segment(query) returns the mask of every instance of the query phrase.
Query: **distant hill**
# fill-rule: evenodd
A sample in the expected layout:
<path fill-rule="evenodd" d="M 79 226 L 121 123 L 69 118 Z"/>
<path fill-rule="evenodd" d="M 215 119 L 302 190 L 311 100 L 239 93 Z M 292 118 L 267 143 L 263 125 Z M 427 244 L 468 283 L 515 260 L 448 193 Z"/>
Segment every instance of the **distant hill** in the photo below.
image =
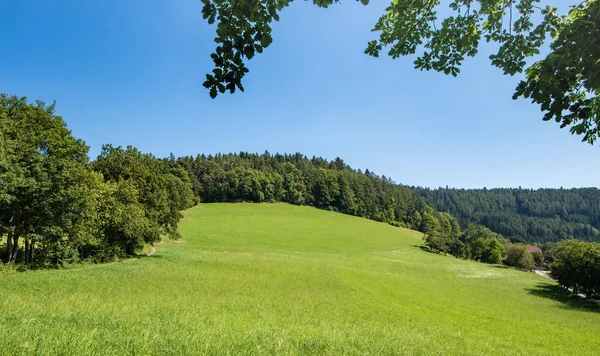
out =
<path fill-rule="evenodd" d="M 541 189 L 537 190 L 519 189 L 433 189 L 404 186 L 396 183 L 386 176 L 380 176 L 369 170 L 362 171 L 351 168 L 340 158 L 331 161 L 318 157 L 310 158 L 302 154 L 238 153 L 188 156 L 176 158 L 172 156 L 164 160 L 169 164 L 184 168 L 188 173 L 196 195 L 204 202 L 285 202 L 297 205 L 307 205 L 389 223 L 427 233 L 439 227 L 445 233 L 450 233 L 453 225 L 465 228 L 470 224 L 480 224 L 515 241 L 532 242 L 549 242 L 574 237 L 590 241 L 600 241 L 600 190 L 596 188 L 568 189 Z"/>
<path fill-rule="evenodd" d="M 340 158 L 331 161 L 318 157 L 309 158 L 302 154 L 271 154 L 267 152 L 260 154 L 241 152 L 225 154 L 188 156 L 176 158 L 172 156 L 165 160 L 170 164 L 184 168 L 188 173 L 196 195 L 204 202 L 284 202 L 296 205 L 306 205 L 366 218 L 420 231 L 427 232 L 436 227 L 445 227 L 449 229 L 454 225 L 458 228 L 458 222 L 452 223 L 453 218 L 447 214 L 441 214 L 428 206 L 422 198 L 408 187 L 399 185 L 384 176 L 380 176 L 367 169 L 363 172 L 350 167 Z"/>
<path fill-rule="evenodd" d="M 521 240 L 527 242 L 545 242 L 556 241 L 572 237 L 590 241 L 600 241 L 600 190 L 596 188 L 564 189 L 540 189 L 536 190 L 520 189 L 432 189 L 416 187 L 412 189 L 439 211 L 447 212 L 455 216 L 463 228 L 471 223 L 484 225 L 494 231 L 514 240 Z"/>

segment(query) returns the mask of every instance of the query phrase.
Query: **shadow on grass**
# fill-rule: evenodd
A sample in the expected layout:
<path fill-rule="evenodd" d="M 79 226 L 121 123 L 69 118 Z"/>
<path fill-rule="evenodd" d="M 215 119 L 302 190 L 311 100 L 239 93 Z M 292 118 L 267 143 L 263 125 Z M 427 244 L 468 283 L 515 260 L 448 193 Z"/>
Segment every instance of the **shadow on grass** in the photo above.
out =
<path fill-rule="evenodd" d="M 143 255 L 142 258 L 160 259 L 162 259 L 165 257 L 163 255 L 157 254 L 153 254 L 149 256 L 147 255 Z"/>
<path fill-rule="evenodd" d="M 495 264 L 497 265 L 491 265 L 491 267 L 501 269 L 508 269 L 509 267 L 505 265 L 499 265 Z"/>
<path fill-rule="evenodd" d="M 562 303 L 562 308 L 575 310 L 596 312 L 600 313 L 600 305 L 591 301 L 587 300 L 572 293 L 559 285 L 546 283 L 539 283 L 533 288 L 526 289 L 527 292 L 535 296 L 546 298 Z"/>
<path fill-rule="evenodd" d="M 440 254 L 436 252 L 423 245 L 411 245 L 411 247 L 418 248 L 422 250 L 423 251 L 436 254 Z"/>
<path fill-rule="evenodd" d="M 164 256 L 159 254 L 153 253 L 155 254 L 149 255 L 144 253 L 141 253 L 137 254 L 130 256 L 131 258 L 140 259 L 153 258 L 160 259 L 164 258 Z"/>

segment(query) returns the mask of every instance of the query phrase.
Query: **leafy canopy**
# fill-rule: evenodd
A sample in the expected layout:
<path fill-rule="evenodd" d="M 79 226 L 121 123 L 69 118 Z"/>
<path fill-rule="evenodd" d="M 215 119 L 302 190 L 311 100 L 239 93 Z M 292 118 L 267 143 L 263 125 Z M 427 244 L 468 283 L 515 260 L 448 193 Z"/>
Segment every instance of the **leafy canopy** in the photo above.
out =
<path fill-rule="evenodd" d="M 97 160 L 90 165 L 85 143 L 71 134 L 62 118 L 55 114 L 55 104 L 47 105 L 43 102 L 29 103 L 25 97 L 10 96 L 0 93 L 0 243 L 0 263 L 27 265 L 34 267 L 54 266 L 79 261 L 103 262 L 135 254 L 144 244 L 158 242 L 163 235 L 178 239 L 177 225 L 181 217 L 180 211 L 196 204 L 189 175 L 181 168 L 130 147 L 126 149 L 106 145 Z"/>
<path fill-rule="evenodd" d="M 574 293 L 584 293 L 587 297 L 592 298 L 600 296 L 600 244 L 571 239 L 559 242 L 554 250 L 554 262 L 551 267 L 551 274 L 560 284 L 568 288 L 572 288 Z"/>
<path fill-rule="evenodd" d="M 416 54 L 415 68 L 422 70 L 433 70 L 457 76 L 465 58 L 476 56 L 481 40 L 497 44 L 497 52 L 490 56 L 491 63 L 509 76 L 526 71 L 526 80 L 519 83 L 513 98 L 524 97 L 541 106 L 544 120 L 554 120 L 575 134 L 583 135 L 583 140 L 593 144 L 600 133 L 600 101 L 597 96 L 600 89 L 600 3 L 596 0 L 583 0 L 579 5 L 572 7 L 567 15 L 559 15 L 556 8 L 541 5 L 542 0 L 456 0 L 452 1 L 430 0 L 393 0 L 372 29 L 380 36 L 368 43 L 365 53 L 377 58 L 385 48 L 392 59 Z M 227 91 L 233 93 L 238 89 L 243 91 L 242 79 L 248 71 L 245 63 L 272 43 L 271 22 L 279 20 L 278 12 L 290 4 L 291 0 L 203 0 L 203 17 L 211 24 L 216 23 L 216 50 L 211 56 L 215 65 L 211 74 L 207 74 L 204 84 L 212 98 Z M 552 38 L 550 54 L 526 69 L 527 59 L 538 54 L 547 37 Z M 329 7 L 337 0 L 312 0 L 318 7 Z M 438 17 L 441 9 L 445 15 L 450 8 L 450 14 Z M 370 0 L 359 0 L 366 6 Z"/>

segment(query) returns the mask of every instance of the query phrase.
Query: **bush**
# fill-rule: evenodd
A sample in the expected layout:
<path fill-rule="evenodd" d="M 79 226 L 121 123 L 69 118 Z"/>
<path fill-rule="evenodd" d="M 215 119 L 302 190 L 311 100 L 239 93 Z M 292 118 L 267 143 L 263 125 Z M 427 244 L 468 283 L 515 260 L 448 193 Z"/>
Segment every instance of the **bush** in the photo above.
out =
<path fill-rule="evenodd" d="M 532 270 L 535 266 L 534 259 L 531 253 L 527 251 L 526 246 L 519 244 L 508 244 L 505 249 L 505 264 L 509 266 L 520 268 L 526 270 Z"/>
<path fill-rule="evenodd" d="M 531 252 L 534 262 L 535 266 L 542 266 L 544 262 L 544 259 L 542 254 L 538 252 L 533 252 L 532 254 Z"/>

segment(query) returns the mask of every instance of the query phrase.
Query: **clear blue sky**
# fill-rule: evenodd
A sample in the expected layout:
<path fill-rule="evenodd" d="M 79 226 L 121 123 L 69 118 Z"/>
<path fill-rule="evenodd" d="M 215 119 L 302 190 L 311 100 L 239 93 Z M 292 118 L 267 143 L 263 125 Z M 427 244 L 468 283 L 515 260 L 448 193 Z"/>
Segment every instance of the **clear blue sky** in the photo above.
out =
<path fill-rule="evenodd" d="M 410 59 L 371 58 L 363 54 L 366 42 L 374 37 L 370 30 L 384 7 L 380 1 L 366 7 L 349 0 L 328 9 L 319 9 L 309 2 L 298 1 L 282 12 L 281 21 L 274 26 L 274 42 L 263 54 L 250 61 L 245 91 L 211 100 L 202 85 L 204 75 L 212 69 L 209 56 L 214 47 L 213 30 L 202 20 L 200 0 L 146 1 L 97 0 L 93 1 L 0 0 L 0 31 L 3 35 L 0 58 L 0 92 L 57 102 L 57 109 L 74 133 L 91 145 L 90 156 L 95 159 L 103 143 L 130 145 L 159 156 L 240 151 L 301 153 L 332 159 L 338 156 L 355 168 L 368 168 L 404 184 L 434 187 L 569 187 L 598 186 L 600 148 L 586 145 L 553 122 L 542 122 L 539 108 L 526 101 L 510 99 L 518 78 L 506 77 L 489 65 L 485 49 L 479 58 L 468 60 L 458 78 L 414 70 Z"/>

